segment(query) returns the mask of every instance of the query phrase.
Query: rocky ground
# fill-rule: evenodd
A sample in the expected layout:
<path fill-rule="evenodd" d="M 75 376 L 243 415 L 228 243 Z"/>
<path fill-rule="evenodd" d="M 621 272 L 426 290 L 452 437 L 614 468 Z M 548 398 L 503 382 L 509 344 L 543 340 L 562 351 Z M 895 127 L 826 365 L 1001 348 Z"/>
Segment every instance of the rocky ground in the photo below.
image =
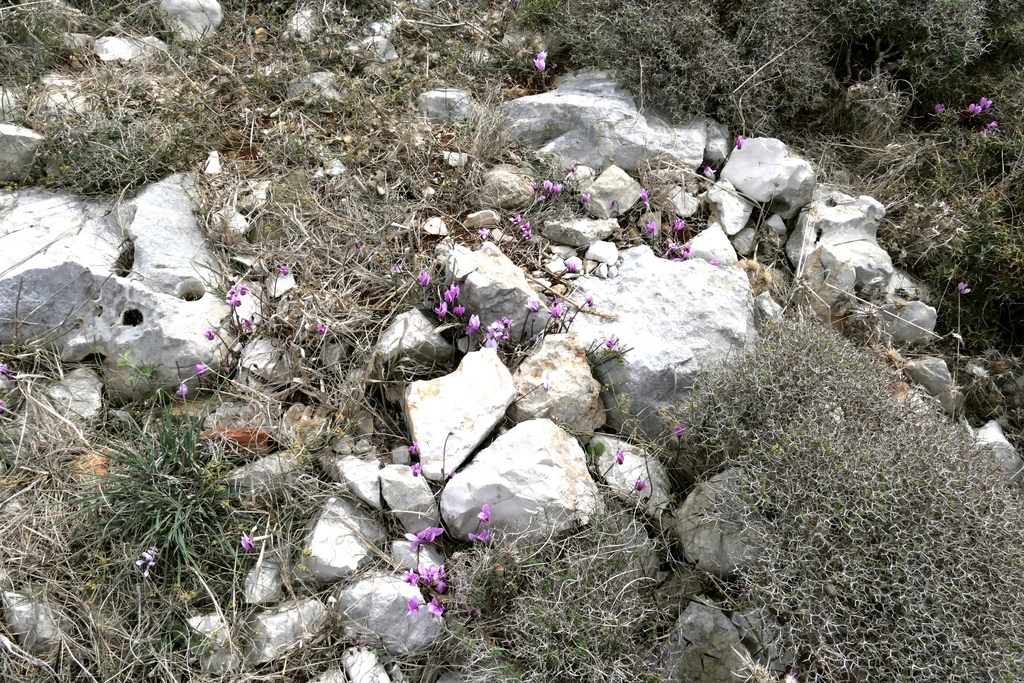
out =
<path fill-rule="evenodd" d="M 3 591 L 2 675 L 11 680 L 454 681 L 835 680 L 834 656 L 797 647 L 785 634 L 786 618 L 749 589 L 766 544 L 756 517 L 739 511 L 750 478 L 694 438 L 705 381 L 741 360 L 767 331 L 790 320 L 827 322 L 889 364 L 895 399 L 961 445 L 992 490 L 1011 490 L 1024 464 L 998 422 L 964 414 L 964 396 L 992 382 L 981 360 L 971 380 L 936 352 L 936 300 L 878 244 L 885 206 L 827 174 L 787 141 L 742 135 L 713 120 L 671 124 L 645 110 L 606 72 L 571 70 L 548 61 L 543 37 L 518 30 L 513 7 L 420 2 L 362 6 L 167 0 L 137 6 L 35 3 L 0 9 L 0 26 L 22 56 L 0 91 L 0 177 L 10 185 L 0 195 L 0 587 Z"/>

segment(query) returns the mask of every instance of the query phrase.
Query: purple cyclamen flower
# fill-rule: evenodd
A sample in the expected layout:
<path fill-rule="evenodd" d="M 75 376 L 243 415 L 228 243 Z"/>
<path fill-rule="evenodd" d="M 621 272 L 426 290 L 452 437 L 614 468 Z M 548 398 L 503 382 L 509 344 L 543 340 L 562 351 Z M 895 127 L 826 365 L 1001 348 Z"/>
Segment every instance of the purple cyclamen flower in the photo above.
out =
<path fill-rule="evenodd" d="M 433 309 L 436 314 L 440 319 L 444 319 L 448 312 L 448 304 L 442 301 L 438 306 Z"/>
<path fill-rule="evenodd" d="M 422 467 L 421 463 L 414 463 L 410 468 L 411 472 L 414 477 L 419 477 L 422 472 Z"/>
<path fill-rule="evenodd" d="M 452 309 L 455 316 L 461 317 L 466 313 L 466 309 L 463 305 L 457 305 Z"/>
<path fill-rule="evenodd" d="M 982 111 L 986 111 L 992 107 L 993 101 L 985 97 L 981 97 L 979 101 L 979 106 Z"/>
<path fill-rule="evenodd" d="M 607 348 L 611 350 L 618 350 L 619 347 L 618 340 L 615 333 L 612 333 L 609 337 L 604 343 Z"/>
<path fill-rule="evenodd" d="M 586 203 L 590 201 L 591 195 L 590 193 L 582 193 L 580 197 L 582 202 Z"/>
<path fill-rule="evenodd" d="M 641 188 L 640 193 L 640 200 L 645 204 L 649 204 L 649 194 L 647 188 Z"/>
<path fill-rule="evenodd" d="M 678 232 L 682 230 L 686 227 L 686 222 L 682 219 L 676 219 L 673 225 L 673 231 Z"/>
<path fill-rule="evenodd" d="M 206 339 L 211 341 L 215 339 L 216 335 L 212 329 L 207 329 L 204 333 L 203 335 Z"/>
<path fill-rule="evenodd" d="M 490 522 L 491 517 L 490 512 L 489 504 L 482 505 L 480 513 L 478 513 L 478 517 L 482 522 L 486 523 Z"/>
<path fill-rule="evenodd" d="M 709 262 L 709 264 L 713 266 L 717 266 L 719 265 L 719 261 L 716 259 L 712 258 Z"/>
<path fill-rule="evenodd" d="M 624 462 L 625 452 L 620 448 L 616 450 L 615 459 L 617 464 L 621 466 Z"/>
<path fill-rule="evenodd" d="M 439 602 L 437 598 L 433 598 L 428 605 L 428 610 L 432 613 L 439 617 L 442 616 L 445 611 L 445 609 Z"/>
<path fill-rule="evenodd" d="M 742 148 L 745 142 L 745 139 L 743 135 L 739 135 L 736 140 L 736 141 L 735 145 L 738 150 Z"/>
<path fill-rule="evenodd" d="M 255 551 L 255 543 L 253 539 L 248 535 L 243 533 L 240 538 L 240 543 L 244 550 L 250 552 Z"/>
<path fill-rule="evenodd" d="M 703 175 L 710 179 L 714 179 L 714 172 L 710 165 L 705 165 L 703 168 Z"/>
<path fill-rule="evenodd" d="M 419 612 L 420 606 L 419 599 L 415 597 L 409 599 L 407 603 L 408 607 L 408 615 L 411 615 L 415 613 Z"/>
<path fill-rule="evenodd" d="M 316 327 L 317 333 L 321 336 L 325 336 L 328 330 L 328 325 L 324 323 L 318 323 Z"/>
<path fill-rule="evenodd" d="M 449 289 L 445 291 L 444 296 L 445 303 L 452 304 L 459 298 L 460 293 L 460 289 L 458 285 L 452 284 Z"/>
<path fill-rule="evenodd" d="M 579 269 L 578 263 L 574 259 L 570 259 L 565 262 L 566 269 L 570 273 L 577 273 Z"/>
<path fill-rule="evenodd" d="M 419 456 L 420 452 L 420 448 L 417 442 L 414 441 L 409 447 L 409 451 L 410 455 L 415 456 Z"/>
<path fill-rule="evenodd" d="M 418 550 L 419 546 L 433 542 L 444 533 L 444 529 L 440 527 L 429 527 L 413 535 L 408 533 L 406 536 L 411 542 L 413 551 Z"/>
<path fill-rule="evenodd" d="M 406 571 L 403 576 L 403 581 L 413 586 L 417 586 L 420 580 L 420 575 L 414 572 L 410 571 Z"/>
<path fill-rule="evenodd" d="M 421 287 L 425 288 L 429 286 L 431 279 L 428 273 L 424 272 L 417 276 L 417 280 Z"/>
<path fill-rule="evenodd" d="M 657 229 L 657 225 L 656 221 L 651 221 L 647 223 L 645 227 L 648 234 L 654 234 Z"/>
<path fill-rule="evenodd" d="M 549 192 L 549 193 L 553 191 L 554 185 L 550 180 L 544 180 L 542 186 L 545 192 Z"/>
<path fill-rule="evenodd" d="M 551 192 L 556 195 L 560 195 L 563 189 L 563 185 L 561 184 L 554 184 L 552 187 Z"/>
<path fill-rule="evenodd" d="M 281 266 L 280 267 L 280 272 L 282 276 L 286 276 L 290 275 L 290 266 L 286 264 Z"/>
<path fill-rule="evenodd" d="M 467 534 L 469 539 L 475 541 L 486 542 L 490 540 L 491 533 L 489 529 L 485 529 L 478 534 L 471 533 Z"/>
<path fill-rule="evenodd" d="M 437 593 L 442 594 L 446 592 L 447 586 L 446 582 L 442 580 L 434 584 L 434 589 Z"/>
<path fill-rule="evenodd" d="M 490 230 L 486 228 L 483 228 L 478 231 L 478 233 L 482 240 L 486 240 L 489 238 L 490 234 Z"/>
<path fill-rule="evenodd" d="M 0 414 L 4 414 L 6 411 L 8 406 L 5 400 L 0 399 Z"/>
<path fill-rule="evenodd" d="M 241 306 L 242 302 L 240 298 L 235 294 L 228 297 L 228 302 L 231 307 L 237 307 Z"/>
<path fill-rule="evenodd" d="M 522 232 L 523 238 L 527 240 L 531 240 L 533 236 L 532 230 L 529 222 L 527 221 L 522 223 L 520 227 Z"/>
<path fill-rule="evenodd" d="M 539 311 L 540 305 L 539 300 L 535 299 L 531 299 L 527 301 L 526 306 L 528 310 L 535 313 Z"/>
<path fill-rule="evenodd" d="M 188 391 L 188 387 L 182 382 L 176 392 L 177 395 L 183 398 L 187 397 Z"/>
<path fill-rule="evenodd" d="M 475 314 L 470 317 L 465 333 L 466 336 L 470 336 L 476 333 L 480 329 L 481 323 L 480 319 L 478 315 Z"/>
<path fill-rule="evenodd" d="M 676 438 L 682 438 L 684 435 L 688 425 L 682 424 L 674 426 L 674 431 Z"/>
<path fill-rule="evenodd" d="M 998 122 L 996 121 L 992 121 L 986 125 L 986 129 L 990 131 L 993 131 L 998 129 Z"/>
<path fill-rule="evenodd" d="M 944 105 L 940 103 L 936 103 L 934 109 L 935 116 L 936 115 L 940 115 L 944 113 L 945 111 L 945 107 Z"/>
<path fill-rule="evenodd" d="M 595 304 L 594 297 L 592 295 L 585 297 L 585 303 L 588 308 L 593 308 Z"/>
<path fill-rule="evenodd" d="M 966 294 L 971 292 L 973 290 L 967 285 L 969 284 L 965 282 L 961 282 L 957 285 L 957 289 L 960 294 Z"/>
<path fill-rule="evenodd" d="M 158 549 L 155 547 L 150 547 L 149 549 L 141 553 L 141 559 L 135 561 L 136 566 L 144 567 L 143 577 L 148 578 L 152 569 L 155 567 L 158 553 Z"/>
<path fill-rule="evenodd" d="M 198 376 L 203 376 L 208 372 L 210 368 L 206 364 L 200 363 L 195 365 L 195 369 Z"/>
<path fill-rule="evenodd" d="M 542 374 L 541 381 L 541 385 L 540 385 L 544 392 L 550 392 L 551 386 L 549 376 L 546 369 Z"/>
<path fill-rule="evenodd" d="M 560 300 L 556 300 L 551 306 L 550 310 L 552 318 L 560 318 L 563 313 L 563 308 Z"/>
<path fill-rule="evenodd" d="M 546 61 L 548 54 L 546 51 L 542 51 L 534 58 L 534 65 L 540 72 L 544 72 L 546 69 Z"/>
<path fill-rule="evenodd" d="M 362 249 L 363 245 L 361 241 L 357 239 L 357 240 L 354 241 L 353 246 L 353 251 L 356 253 L 360 253 Z"/>
<path fill-rule="evenodd" d="M 635 485 L 635 490 L 640 492 L 646 489 L 648 485 L 645 481 L 638 479 Z"/>
<path fill-rule="evenodd" d="M 982 112 L 982 109 L 980 105 L 973 103 L 969 105 L 968 114 L 972 117 Z"/>

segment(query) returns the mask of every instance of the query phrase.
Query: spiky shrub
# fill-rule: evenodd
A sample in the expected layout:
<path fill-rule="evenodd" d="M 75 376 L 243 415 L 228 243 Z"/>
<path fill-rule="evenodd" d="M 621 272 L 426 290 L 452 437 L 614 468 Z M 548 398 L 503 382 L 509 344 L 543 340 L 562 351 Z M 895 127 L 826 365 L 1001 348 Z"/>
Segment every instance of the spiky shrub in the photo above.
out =
<path fill-rule="evenodd" d="M 499 538 L 500 546 L 480 546 L 453 556 L 449 569 L 448 621 L 453 660 L 463 662 L 463 671 L 470 681 L 657 681 L 660 652 L 657 646 L 659 631 L 667 626 L 668 610 L 657 603 L 651 562 L 654 549 L 643 525 L 633 518 L 633 510 L 619 508 L 564 536 L 541 540 Z"/>
<path fill-rule="evenodd" d="M 816 323 L 783 322 L 771 327 L 751 351 L 709 380 L 691 404 L 689 448 L 702 459 L 710 458 L 720 466 L 742 466 L 746 473 L 744 508 L 759 534 L 757 559 L 739 579 L 738 594 L 754 605 L 766 605 L 780 617 L 786 646 L 818 680 L 931 681 L 1021 680 L 1024 645 L 1024 547 L 1019 541 L 1024 527 L 1019 491 L 1002 482 L 988 458 L 975 450 L 963 430 L 930 407 L 899 399 L 897 376 L 876 359 Z"/>

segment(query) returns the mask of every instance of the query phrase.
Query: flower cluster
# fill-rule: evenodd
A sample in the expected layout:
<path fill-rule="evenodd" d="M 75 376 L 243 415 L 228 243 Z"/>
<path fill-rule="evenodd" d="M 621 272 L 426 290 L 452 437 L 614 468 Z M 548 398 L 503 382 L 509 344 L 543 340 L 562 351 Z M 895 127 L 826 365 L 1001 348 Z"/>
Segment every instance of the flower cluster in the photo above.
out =
<path fill-rule="evenodd" d="M 509 318 L 504 317 L 499 320 L 491 323 L 486 332 L 486 338 L 484 343 L 484 347 L 497 349 L 500 343 L 506 342 L 510 339 L 512 322 Z"/>
<path fill-rule="evenodd" d="M 459 286 L 453 283 L 443 294 L 443 301 L 433 310 L 442 321 L 447 315 L 449 311 L 449 306 L 452 307 L 451 311 L 455 316 L 460 318 L 465 314 L 466 310 L 458 301 L 461 292 Z"/>
<path fill-rule="evenodd" d="M 414 586 L 425 585 L 431 588 L 439 594 L 444 594 L 447 589 L 447 584 L 445 580 L 445 569 L 443 565 L 432 564 L 420 566 L 421 573 L 409 571 L 405 572 L 402 580 Z"/>
<path fill-rule="evenodd" d="M 510 219 L 513 225 L 521 230 L 523 239 L 530 240 L 533 238 L 533 232 L 529 221 L 525 221 L 521 215 L 517 215 Z"/>
<path fill-rule="evenodd" d="M 233 287 L 228 291 L 227 300 L 230 306 L 237 308 L 237 307 L 241 306 L 242 302 L 241 297 L 247 295 L 249 292 L 248 288 L 243 284 L 238 285 Z"/>
<path fill-rule="evenodd" d="M 143 574 L 143 578 L 149 578 L 151 570 L 155 567 L 159 550 L 155 547 L 151 547 L 141 553 L 141 559 L 136 560 L 135 564 L 144 569 Z"/>
<path fill-rule="evenodd" d="M 989 117 L 994 117 L 993 104 L 993 100 L 983 96 L 978 103 L 973 103 L 969 104 L 965 115 L 960 115 L 958 120 L 962 123 L 975 120 L 979 115 L 988 113 Z M 987 131 L 995 131 L 999 129 L 998 121 L 993 118 L 982 126 Z M 936 103 L 934 107 L 934 114 L 938 116 L 943 114 L 947 111 L 945 105 L 941 103 Z"/>
<path fill-rule="evenodd" d="M 419 546 L 433 543 L 445 533 L 443 527 L 429 527 L 414 534 L 406 534 L 406 539 L 410 541 L 414 552 L 419 550 Z"/>
<path fill-rule="evenodd" d="M 532 186 L 537 195 L 534 200 L 535 204 L 544 202 L 550 197 L 561 195 L 563 189 L 563 185 L 559 183 L 554 183 L 549 180 L 545 180 L 540 184 L 532 182 Z"/>

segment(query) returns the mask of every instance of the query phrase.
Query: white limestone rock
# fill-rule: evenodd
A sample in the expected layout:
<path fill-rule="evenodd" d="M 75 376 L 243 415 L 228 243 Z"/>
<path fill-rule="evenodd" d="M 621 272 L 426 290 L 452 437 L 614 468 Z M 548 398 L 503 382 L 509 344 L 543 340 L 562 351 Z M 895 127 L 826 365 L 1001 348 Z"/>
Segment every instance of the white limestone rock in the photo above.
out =
<path fill-rule="evenodd" d="M 443 553 L 432 544 L 420 545 L 414 551 L 412 542 L 404 539 L 392 540 L 391 547 L 392 558 L 399 567 L 420 573 L 430 566 L 444 566 L 445 560 Z"/>
<path fill-rule="evenodd" d="M 7 124 L 0 124 L 0 183 L 21 182 L 27 177 L 33 166 L 36 154 L 46 138 L 42 135 L 28 128 Z"/>
<path fill-rule="evenodd" d="M 696 235 L 690 242 L 691 250 L 691 257 L 695 259 L 702 259 L 710 263 L 714 262 L 718 265 L 735 265 L 739 262 L 736 251 L 721 225 L 713 221 L 707 228 Z"/>
<path fill-rule="evenodd" d="M 187 41 L 195 41 L 211 36 L 221 24 L 223 19 L 223 13 L 220 3 L 216 0 L 161 0 L 159 10 L 167 15 L 168 23 L 179 39 Z"/>
<path fill-rule="evenodd" d="M 267 455 L 238 467 L 224 479 L 224 484 L 238 493 L 271 492 L 294 482 L 302 468 L 298 456 L 293 452 L 288 451 Z"/>
<path fill-rule="evenodd" d="M 243 654 L 238 643 L 234 637 L 232 625 L 220 615 L 215 613 L 206 615 L 199 615 L 188 618 L 186 622 L 195 636 L 189 639 L 190 654 L 193 659 L 198 660 L 202 672 L 219 675 L 235 672 L 241 669 L 243 662 Z"/>
<path fill-rule="evenodd" d="M 585 254 L 585 259 L 595 261 L 603 264 L 612 265 L 618 262 L 619 256 L 619 252 L 617 247 L 613 242 L 599 241 L 595 241 L 587 250 Z"/>
<path fill-rule="evenodd" d="M 255 664 L 261 664 L 272 661 L 302 646 L 317 637 L 327 624 L 329 613 L 327 609 L 318 599 L 311 597 L 282 604 L 274 608 L 254 614 L 247 620 L 248 634 L 248 661 Z"/>
<path fill-rule="evenodd" d="M 706 142 L 706 123 L 698 118 L 686 124 L 673 126 L 647 112 L 639 113 L 631 96 L 607 73 L 596 71 L 582 71 L 558 78 L 555 89 L 513 100 L 502 105 L 498 111 L 508 120 L 511 134 L 514 139 L 545 154 L 552 154 L 566 167 L 577 163 L 600 169 L 611 162 L 627 170 L 635 169 L 646 161 L 659 157 L 667 159 L 685 168 L 695 169 L 704 157 Z"/>
<path fill-rule="evenodd" d="M 705 198 L 711 209 L 711 220 L 719 223 L 727 235 L 731 236 L 735 235 L 745 227 L 753 212 L 753 205 L 741 196 L 727 179 L 720 179 L 707 191 Z"/>
<path fill-rule="evenodd" d="M 739 512 L 744 504 L 739 498 L 744 476 L 742 470 L 734 468 L 718 474 L 694 488 L 676 512 L 675 532 L 681 542 L 684 557 L 696 565 L 698 569 L 710 572 L 723 579 L 731 577 L 753 558 L 753 533 Z"/>
<path fill-rule="evenodd" d="M 695 196 L 689 193 L 682 187 L 675 187 L 668 193 L 668 206 L 661 207 L 667 209 L 672 213 L 679 218 L 688 218 L 697 213 L 700 207 L 700 200 Z"/>
<path fill-rule="evenodd" d="M 509 417 L 517 423 L 540 418 L 547 418 L 586 443 L 605 422 L 605 411 L 600 396 L 601 384 L 593 377 L 585 348 L 574 334 L 548 334 L 534 352 L 524 360 L 513 377 L 518 396 L 509 411 Z"/>
<path fill-rule="evenodd" d="M 425 606 L 419 589 L 403 581 L 401 577 L 381 572 L 372 572 L 354 583 L 339 589 L 335 609 L 344 616 L 347 634 L 366 643 L 380 644 L 388 654 L 397 655 L 414 653 L 429 647 L 440 635 L 442 628 L 441 618 L 434 615 Z M 420 602 L 419 610 L 409 615 L 409 601 L 414 598 Z"/>
<path fill-rule="evenodd" d="M 612 165 L 599 175 L 588 188 L 590 199 L 586 204 L 586 210 L 590 216 L 600 219 L 607 219 L 624 214 L 640 199 L 641 186 L 620 167 Z"/>
<path fill-rule="evenodd" d="M 425 120 L 431 123 L 464 122 L 470 121 L 477 110 L 477 106 L 468 92 L 457 88 L 440 88 L 424 92 L 417 99 L 417 105 L 421 114 Z"/>
<path fill-rule="evenodd" d="M 283 594 L 284 578 L 283 574 L 284 562 L 272 551 L 257 562 L 247 574 L 243 586 L 243 594 L 246 604 L 264 604 L 273 603 L 281 599 Z"/>
<path fill-rule="evenodd" d="M 306 540 L 303 556 L 303 564 L 295 568 L 295 575 L 304 580 L 311 580 L 321 583 L 329 583 L 351 575 L 359 568 L 371 561 L 374 556 L 373 546 L 380 545 L 386 540 L 386 536 L 376 521 L 347 501 L 332 497 L 322 510 Z"/>
<path fill-rule="evenodd" d="M 349 683 L 391 683 L 391 680 L 377 656 L 373 651 L 366 648 L 350 648 L 342 654 L 342 661 Z"/>
<path fill-rule="evenodd" d="M 400 59 L 396 49 L 388 38 L 382 35 L 372 35 L 351 41 L 346 45 L 347 49 L 366 61 L 375 62 L 388 62 Z"/>
<path fill-rule="evenodd" d="M 810 203 L 816 182 L 815 172 L 808 161 L 791 154 L 785 144 L 775 138 L 751 138 L 746 140 L 742 149 L 733 149 L 720 177 L 730 182 L 734 188 L 753 201 L 769 205 L 769 210 L 788 218 L 792 217 L 804 206 Z"/>
<path fill-rule="evenodd" d="M 549 319 L 549 310 L 542 304 L 536 313 L 530 312 L 526 305 L 530 300 L 537 299 L 537 295 L 529 283 L 523 271 L 501 252 L 499 246 L 486 241 L 475 254 L 476 268 L 467 275 L 460 288 L 460 301 L 467 309 L 468 313 L 479 315 L 482 331 L 494 322 L 507 318 L 511 321 L 510 335 L 513 340 L 527 338 L 544 329 Z"/>
<path fill-rule="evenodd" d="M 380 484 L 380 474 L 381 462 L 374 457 L 364 459 L 350 455 L 337 456 L 333 455 L 323 455 L 320 459 L 320 465 L 333 481 L 344 484 L 350 492 L 373 509 L 380 510 L 383 506 Z"/>
<path fill-rule="evenodd" d="M 415 533 L 427 528 L 439 526 L 440 519 L 435 498 L 425 477 L 414 475 L 409 465 L 393 465 L 384 466 L 380 472 L 381 491 L 383 498 L 406 532 Z"/>
<path fill-rule="evenodd" d="M 103 405 L 102 393 L 103 385 L 102 381 L 95 371 L 90 368 L 79 368 L 67 373 L 60 382 L 56 383 L 47 390 L 46 394 L 69 420 L 76 421 L 88 421 L 94 419 L 100 415 Z"/>
<path fill-rule="evenodd" d="M 575 247 L 589 247 L 599 240 L 603 240 L 611 236 L 619 228 L 616 220 L 610 218 L 606 219 L 562 219 L 545 221 L 540 233 L 552 241 Z"/>
<path fill-rule="evenodd" d="M 890 304 L 883 307 L 880 312 L 884 331 L 893 344 L 921 344 L 936 338 L 933 333 L 937 319 L 937 310 L 933 307 L 919 301 L 912 301 L 904 304 Z"/>
<path fill-rule="evenodd" d="M 714 606 L 692 601 L 680 615 L 667 646 L 668 655 L 663 666 L 665 680 L 669 683 L 738 683 L 742 680 L 740 672 L 749 660 L 750 655 L 741 641 L 737 628 L 722 611 Z"/>
<path fill-rule="evenodd" d="M 64 637 L 61 626 L 63 619 L 58 610 L 45 599 L 29 595 L 24 591 L 4 590 L 0 596 L 3 604 L 7 631 L 15 637 L 22 648 L 32 655 L 47 657 L 55 653 Z"/>
<path fill-rule="evenodd" d="M 443 363 L 451 360 L 454 353 L 452 345 L 439 334 L 434 331 L 438 322 L 419 309 L 413 309 L 397 316 L 395 320 L 381 336 L 374 348 L 375 353 L 380 354 L 382 362 L 386 364 L 405 357 L 424 363 Z"/>
<path fill-rule="evenodd" d="M 434 380 L 413 382 L 405 391 L 405 409 L 406 421 L 412 433 L 412 440 L 418 443 L 423 476 L 433 480 L 439 480 L 457 469 L 502 419 L 515 397 L 516 391 L 511 375 L 493 349 L 483 348 L 465 356 L 455 372 Z"/>
<path fill-rule="evenodd" d="M 301 7 L 288 19 L 285 37 L 299 42 L 308 43 L 313 41 L 324 29 L 323 19 L 318 9 L 314 7 Z"/>
<path fill-rule="evenodd" d="M 1006 478 L 1012 482 L 1018 482 L 1024 479 L 1024 461 L 1010 442 L 1005 437 L 1001 426 L 998 421 L 992 420 L 985 424 L 975 432 L 975 442 L 981 448 L 988 451 L 1002 470 Z"/>
<path fill-rule="evenodd" d="M 615 318 L 577 315 L 573 327 L 585 345 L 603 345 L 614 333 L 620 348 L 627 349 L 623 365 L 612 357 L 595 366 L 594 374 L 602 384 L 608 424 L 618 430 L 630 416 L 639 419 L 639 428 L 651 438 L 659 438 L 670 428 L 658 411 L 685 400 L 693 386 L 714 364 L 742 350 L 755 336 L 753 296 L 746 275 L 737 268 L 712 267 L 702 259 L 674 262 L 657 257 L 647 245 L 623 251 L 617 276 L 606 280 L 591 278 L 578 280 L 579 299 L 592 294 L 601 304 L 601 311 Z"/>
<path fill-rule="evenodd" d="M 344 96 L 341 91 L 337 76 L 332 72 L 325 71 L 321 72 L 314 72 L 302 77 L 292 80 L 287 86 L 287 98 L 292 99 L 300 99 L 307 105 L 330 111 L 333 106 L 344 101 Z"/>
<path fill-rule="evenodd" d="M 98 58 L 102 61 L 130 61 L 137 58 L 151 56 L 161 51 L 166 52 L 168 48 L 166 44 L 157 38 L 151 36 L 139 39 L 108 36 L 95 39 L 93 49 Z"/>
<path fill-rule="evenodd" d="M 476 454 L 472 462 L 445 486 L 441 498 L 441 513 L 449 534 L 464 540 L 480 526 L 478 516 L 484 504 L 490 505 L 491 520 L 488 527 L 500 536 L 503 530 L 542 538 L 565 529 L 576 523 L 584 523 L 602 507 L 598 491 L 588 472 L 585 453 L 574 438 L 549 420 L 540 419 L 521 423 L 498 437 L 487 447 Z"/>
<path fill-rule="evenodd" d="M 485 173 L 482 186 L 479 192 L 478 198 L 481 208 L 488 209 L 511 210 L 519 210 L 529 208 L 533 203 L 535 194 L 530 176 L 516 167 L 508 165 L 499 165 Z"/>
<path fill-rule="evenodd" d="M 922 357 L 907 362 L 906 370 L 910 377 L 926 391 L 929 395 L 937 398 L 945 411 L 952 414 L 958 412 L 963 405 L 964 397 L 956 385 L 945 361 L 938 357 Z"/>
<path fill-rule="evenodd" d="M 671 482 L 665 469 L 656 456 L 626 441 L 604 434 L 595 434 L 590 443 L 590 449 L 598 448 L 601 452 L 597 460 L 598 473 L 609 487 L 626 498 L 641 501 L 650 513 L 658 514 L 668 509 L 671 502 Z M 621 450 L 623 463 L 618 463 L 617 457 Z M 643 482 L 642 490 L 638 490 L 637 482 Z"/>

